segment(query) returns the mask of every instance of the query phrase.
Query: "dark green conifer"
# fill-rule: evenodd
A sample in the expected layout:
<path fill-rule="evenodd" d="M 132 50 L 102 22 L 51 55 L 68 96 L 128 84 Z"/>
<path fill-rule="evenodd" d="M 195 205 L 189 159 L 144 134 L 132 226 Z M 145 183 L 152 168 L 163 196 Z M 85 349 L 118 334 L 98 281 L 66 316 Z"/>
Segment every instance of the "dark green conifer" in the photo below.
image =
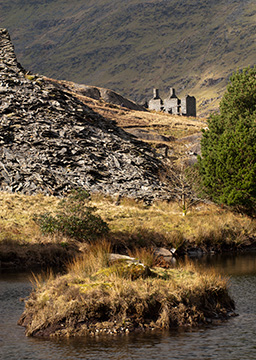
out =
<path fill-rule="evenodd" d="M 216 113 L 211 116 L 208 123 L 208 129 L 203 131 L 203 137 L 201 143 L 202 155 L 199 159 L 199 166 L 201 178 L 207 191 L 216 202 L 252 211 L 256 204 L 256 67 L 251 68 L 247 67 L 242 72 L 238 71 L 231 76 L 229 84 L 220 104 L 220 113 Z"/>

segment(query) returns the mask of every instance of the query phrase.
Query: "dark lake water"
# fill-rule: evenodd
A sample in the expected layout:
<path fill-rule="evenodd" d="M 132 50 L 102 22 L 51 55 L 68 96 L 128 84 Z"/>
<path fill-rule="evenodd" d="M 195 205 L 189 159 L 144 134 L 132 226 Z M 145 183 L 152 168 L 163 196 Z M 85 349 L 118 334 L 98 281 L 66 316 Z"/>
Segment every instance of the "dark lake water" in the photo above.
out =
<path fill-rule="evenodd" d="M 236 256 L 214 257 L 207 260 L 200 260 L 207 266 L 214 266 L 219 272 L 230 276 L 230 291 L 236 303 L 236 311 L 240 315 L 218 325 L 186 332 L 172 332 L 130 335 L 95 339 L 87 338 L 72 340 L 53 341 L 29 338 L 25 337 L 23 328 L 16 325 L 18 319 L 23 311 L 24 305 L 19 299 L 29 295 L 31 288 L 28 278 L 28 274 L 7 273 L 0 273 L 0 359 L 7 360 L 29 359 L 33 360 L 44 359 L 59 359 L 63 360 L 70 359 L 86 359 L 90 360 L 103 359 L 119 360 L 124 359 L 139 359 L 143 360 L 162 359 L 180 359 L 193 360 L 197 359 L 240 360 L 256 360 L 256 254 L 245 254 Z"/>

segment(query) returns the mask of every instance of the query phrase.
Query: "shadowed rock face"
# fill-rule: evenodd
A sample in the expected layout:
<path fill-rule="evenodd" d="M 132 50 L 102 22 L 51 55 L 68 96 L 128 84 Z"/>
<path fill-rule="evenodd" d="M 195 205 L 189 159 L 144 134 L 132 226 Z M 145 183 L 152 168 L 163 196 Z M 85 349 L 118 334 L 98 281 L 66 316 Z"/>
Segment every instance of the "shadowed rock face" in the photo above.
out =
<path fill-rule="evenodd" d="M 53 82 L 33 75 L 27 75 L 25 71 L 17 61 L 7 30 L 0 29 L 0 189 L 7 191 L 17 191 L 30 194 L 39 191 L 45 194 L 61 195 L 70 189 L 79 186 L 94 192 L 99 191 L 110 194 L 120 194 L 142 199 L 165 198 L 169 197 L 169 192 L 158 178 L 162 165 L 153 152 L 146 144 L 135 140 L 132 136 L 105 119 Z"/>

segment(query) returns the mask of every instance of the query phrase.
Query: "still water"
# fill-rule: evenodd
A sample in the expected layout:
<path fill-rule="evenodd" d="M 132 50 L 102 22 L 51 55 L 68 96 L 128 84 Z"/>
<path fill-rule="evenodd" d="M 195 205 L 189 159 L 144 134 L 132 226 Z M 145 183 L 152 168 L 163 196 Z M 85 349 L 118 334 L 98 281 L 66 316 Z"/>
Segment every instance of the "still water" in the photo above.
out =
<path fill-rule="evenodd" d="M 115 360 L 128 359 L 152 360 L 157 359 L 180 359 L 193 360 L 197 359 L 240 360 L 256 360 L 256 254 L 244 254 L 240 256 L 220 257 L 203 260 L 206 266 L 214 266 L 219 272 L 230 276 L 230 291 L 236 303 L 236 311 L 239 315 L 222 324 L 194 330 L 187 332 L 178 332 L 154 333 L 146 335 L 129 335 L 112 338 L 84 339 L 56 341 L 28 338 L 24 336 L 24 329 L 16 325 L 18 319 L 23 311 L 24 305 L 19 299 L 29 295 L 31 288 L 27 274 L 0 274 L 0 359 L 7 360 L 29 359 L 33 360 L 44 359 L 55 360 L 82 359 L 86 360 L 111 359 Z"/>

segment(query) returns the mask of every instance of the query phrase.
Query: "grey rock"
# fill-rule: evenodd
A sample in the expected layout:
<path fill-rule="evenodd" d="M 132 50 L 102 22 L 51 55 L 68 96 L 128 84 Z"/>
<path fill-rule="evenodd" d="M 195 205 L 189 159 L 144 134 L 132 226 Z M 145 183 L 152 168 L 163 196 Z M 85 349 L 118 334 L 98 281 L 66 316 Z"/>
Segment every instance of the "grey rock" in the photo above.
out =
<path fill-rule="evenodd" d="M 174 256 L 173 255 L 173 252 L 172 252 L 165 248 L 161 247 L 162 248 L 156 248 L 154 251 L 157 256 L 170 257 Z"/>
<path fill-rule="evenodd" d="M 112 261 L 117 261 L 119 260 L 133 262 L 137 262 L 137 260 L 135 258 L 125 255 L 113 253 L 109 254 L 109 259 Z"/>
<path fill-rule="evenodd" d="M 176 252 L 174 248 L 173 248 L 170 250 L 169 250 L 165 248 L 161 247 L 162 248 L 155 248 L 154 251 L 155 256 L 159 258 L 163 258 L 167 263 L 175 264 L 176 262 L 176 260 L 174 256 L 175 252 Z"/>

